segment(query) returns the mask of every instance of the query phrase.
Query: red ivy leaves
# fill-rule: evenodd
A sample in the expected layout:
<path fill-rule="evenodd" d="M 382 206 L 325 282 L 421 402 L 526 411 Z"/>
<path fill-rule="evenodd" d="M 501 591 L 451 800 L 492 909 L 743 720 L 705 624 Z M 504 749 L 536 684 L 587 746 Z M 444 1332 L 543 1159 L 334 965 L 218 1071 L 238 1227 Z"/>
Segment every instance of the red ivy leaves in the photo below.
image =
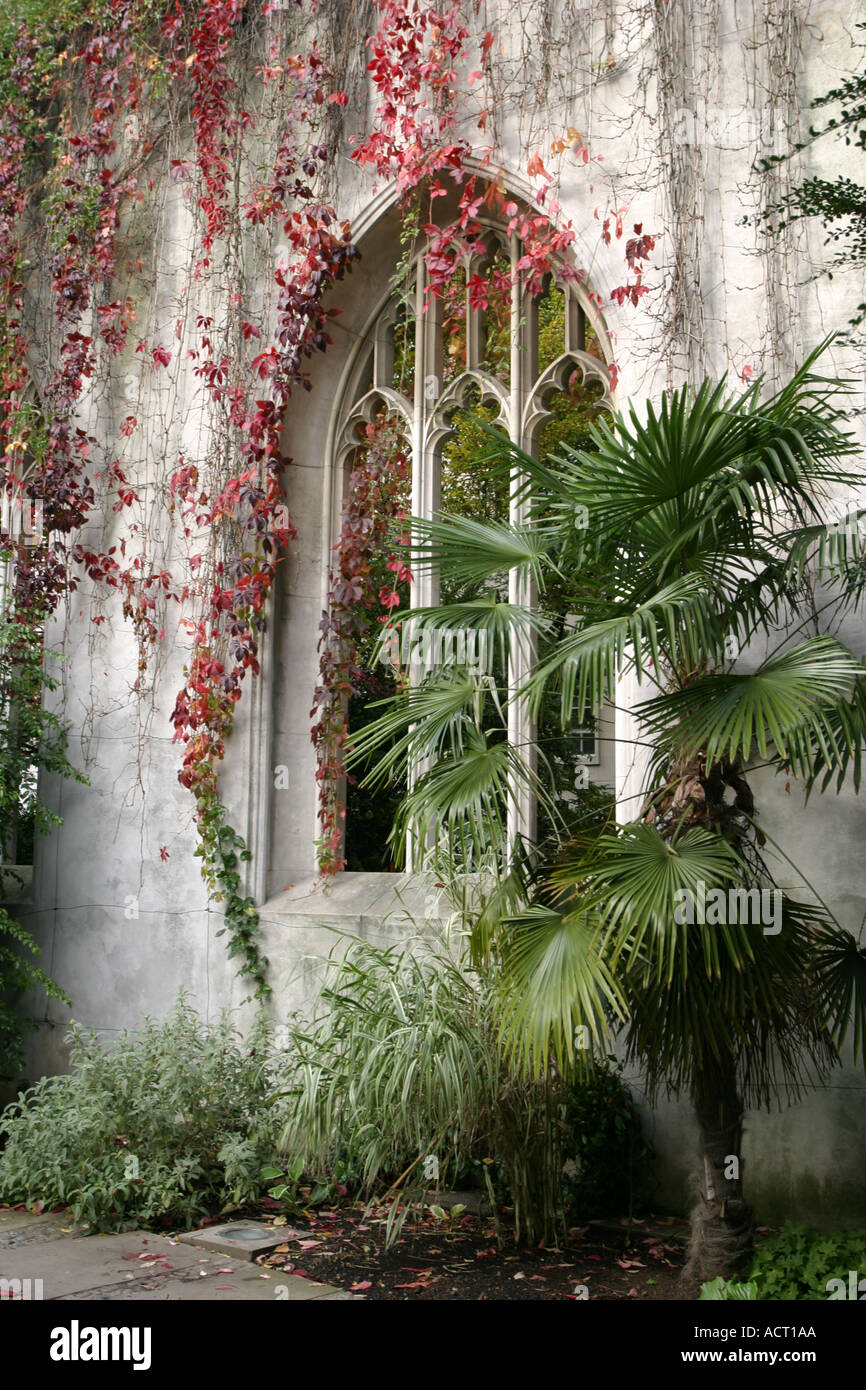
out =
<path fill-rule="evenodd" d="M 283 134 L 271 174 L 241 209 L 252 225 L 276 224 L 288 247 L 287 262 L 275 272 L 277 298 L 274 340 L 261 344 L 262 328 L 236 315 L 237 343 L 216 350 L 214 324 L 202 315 L 192 355 L 202 386 L 221 410 L 239 463 L 217 496 L 206 496 L 196 469 L 179 458 L 170 486 L 187 528 L 242 526 L 243 546 L 220 565 L 205 595 L 186 681 L 173 710 L 174 736 L 184 744 L 181 780 L 195 792 L 200 820 L 212 817 L 217 803 L 217 767 L 246 672 L 256 673 L 263 613 L 281 551 L 294 532 L 281 496 L 281 430 L 292 394 L 309 389 L 308 360 L 331 343 L 323 296 L 357 258 L 349 227 L 315 196 L 317 177 L 330 157 L 328 148 L 303 134 L 330 105 L 346 106 L 315 48 L 285 64 L 274 45 L 263 78 L 280 86 Z M 48 450 L 33 485 L 46 503 L 46 527 L 60 539 L 53 549 L 23 560 L 17 571 L 19 591 L 49 605 L 69 585 L 62 539 L 87 520 L 95 495 L 83 468 L 94 443 L 74 422 L 76 403 L 93 372 L 100 343 L 113 354 L 124 348 L 133 307 L 128 299 L 97 299 L 113 277 L 122 200 L 137 191 L 134 176 L 118 177 L 114 162 L 117 118 L 135 108 L 141 90 L 130 26 L 136 0 L 112 0 L 103 30 L 93 31 L 80 55 L 86 105 L 58 166 L 59 209 L 70 231 L 51 266 L 57 323 L 62 333 L 57 372 L 45 395 L 49 424 Z M 424 186 L 432 209 L 451 184 L 460 190 L 456 218 L 438 226 L 430 213 L 425 230 L 430 294 L 444 296 L 465 253 L 479 243 L 486 210 L 494 210 L 523 245 L 518 270 L 531 294 L 540 292 L 546 275 L 575 239 L 571 225 L 556 227 L 551 177 L 538 154 L 528 161 L 538 207 L 531 209 L 511 199 L 499 178 L 469 174 L 470 145 L 457 132 L 454 95 L 469 36 L 456 5 L 441 11 L 426 0 L 376 0 L 380 24 L 370 43 L 369 71 L 377 93 L 376 125 L 353 156 L 409 198 Z M 191 96 L 196 158 L 170 160 L 169 177 L 196 190 L 204 225 L 201 273 L 208 271 L 214 243 L 234 228 L 228 177 L 240 137 L 255 125 L 251 113 L 239 110 L 229 65 L 246 0 L 173 0 L 160 25 L 168 71 Z M 365 547 L 377 524 L 376 504 L 394 507 L 394 485 L 408 464 L 398 441 L 372 437 L 355 481 L 357 495 L 346 516 L 332 595 L 332 618 L 323 635 L 315 740 L 324 792 L 323 837 L 336 867 L 342 809 L 335 802 L 344 742 L 336 692 L 354 688 L 352 622 L 367 621 L 378 599 L 388 611 L 400 603 L 396 587 L 411 577 L 402 562 L 393 562 L 394 586 L 375 593 Z M 23 37 L 15 72 L 22 103 L 9 102 L 0 114 L 0 289 L 7 331 L 0 359 L 0 439 L 7 448 L 27 377 L 20 323 L 17 223 L 24 209 L 22 112 L 31 104 L 33 53 Z M 125 611 L 144 640 L 157 640 L 156 596 L 174 593 L 167 573 L 148 573 L 140 556 L 127 564 L 122 540 L 119 559 L 75 545 L 69 553 L 93 579 L 121 590 Z M 612 292 L 615 300 L 636 303 L 645 292 L 640 275 L 655 242 L 637 224 L 625 256 L 635 281 Z M 470 306 L 483 310 L 491 292 L 506 294 L 511 281 L 498 271 L 470 280 Z M 115 461 L 107 467 L 116 512 L 135 503 L 135 492 Z M 155 371 L 170 368 L 172 353 L 161 342 L 149 350 Z M 482 72 L 488 71 L 494 36 L 488 30 L 480 41 Z M 81 329 L 82 315 L 96 308 L 97 343 Z M 137 418 L 128 414 L 118 429 L 127 438 L 137 428 Z"/>
<path fill-rule="evenodd" d="M 635 280 L 615 288 L 611 292 L 611 300 L 620 306 L 628 301 L 636 308 L 642 296 L 649 292 L 649 287 L 642 283 L 643 264 L 649 257 L 655 245 L 656 237 L 642 232 L 642 223 L 634 224 L 634 236 L 626 242 L 625 253 L 627 264 L 636 276 Z M 621 235 L 622 229 L 620 216 L 617 236 Z M 609 223 L 606 219 L 604 227 Z"/>
<path fill-rule="evenodd" d="M 348 734 L 346 699 L 358 690 L 363 677 L 358 655 L 359 640 L 369 632 L 377 599 L 388 612 L 400 604 L 396 583 L 411 581 L 411 573 L 401 560 L 392 557 L 387 566 L 395 575 L 395 585 L 378 589 L 371 575 L 371 560 L 382 551 L 393 519 L 401 515 L 397 499 L 400 485 L 408 478 L 409 463 L 404 440 L 393 425 L 383 420 L 367 426 L 365 444 L 350 478 L 340 537 L 336 548 L 337 562 L 330 575 L 329 603 L 321 623 L 319 684 L 314 694 L 312 739 L 317 755 L 317 780 L 320 786 L 320 867 L 324 874 L 334 874 L 346 866 L 340 851 L 346 809 L 338 794 L 338 786 L 345 773 L 344 756 Z"/>

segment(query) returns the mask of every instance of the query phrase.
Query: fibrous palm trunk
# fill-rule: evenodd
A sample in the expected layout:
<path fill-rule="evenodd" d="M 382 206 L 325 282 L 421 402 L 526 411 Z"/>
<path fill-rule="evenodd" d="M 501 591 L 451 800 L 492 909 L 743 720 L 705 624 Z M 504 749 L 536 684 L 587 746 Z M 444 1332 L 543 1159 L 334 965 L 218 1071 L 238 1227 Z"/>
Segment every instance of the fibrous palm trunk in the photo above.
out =
<path fill-rule="evenodd" d="M 693 1089 L 693 1101 L 699 1128 L 699 1160 L 695 1176 L 699 1199 L 691 1214 L 691 1231 L 687 1260 L 682 1277 L 684 1291 L 697 1295 L 702 1283 L 721 1275 L 727 1279 L 739 1274 L 752 1253 L 754 1226 L 752 1211 L 743 1200 L 742 1161 L 743 1107 L 737 1084 L 735 1060 L 729 1052 L 723 1051 L 720 1058 L 710 1060 L 697 1074 Z"/>

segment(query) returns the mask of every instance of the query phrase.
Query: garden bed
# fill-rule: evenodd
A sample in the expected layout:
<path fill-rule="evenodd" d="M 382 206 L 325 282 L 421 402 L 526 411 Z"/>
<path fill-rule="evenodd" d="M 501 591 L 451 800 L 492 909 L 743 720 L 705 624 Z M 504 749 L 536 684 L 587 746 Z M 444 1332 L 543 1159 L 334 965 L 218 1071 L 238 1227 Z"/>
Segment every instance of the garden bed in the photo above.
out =
<path fill-rule="evenodd" d="M 338 1286 L 368 1300 L 493 1300 L 606 1299 L 672 1300 L 680 1298 L 678 1279 L 683 1260 L 685 1223 L 673 1219 L 638 1222 L 619 1228 L 614 1223 L 574 1228 L 553 1247 L 529 1249 L 516 1245 L 506 1229 L 500 1245 L 493 1221 L 467 1214 L 446 1222 L 427 1213 L 418 1221 L 407 1220 L 396 1243 L 388 1250 L 384 1240 L 385 1219 L 369 1213 L 359 1204 L 291 1219 L 285 1227 L 285 1241 L 260 1264 Z"/>

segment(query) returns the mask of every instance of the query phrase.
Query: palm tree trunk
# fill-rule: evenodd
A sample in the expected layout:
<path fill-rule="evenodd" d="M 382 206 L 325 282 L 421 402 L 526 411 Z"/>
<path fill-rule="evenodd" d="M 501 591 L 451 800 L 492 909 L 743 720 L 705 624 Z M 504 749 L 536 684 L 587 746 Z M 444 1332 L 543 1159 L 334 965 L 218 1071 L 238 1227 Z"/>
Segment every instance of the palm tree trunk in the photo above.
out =
<path fill-rule="evenodd" d="M 697 1296 L 701 1284 L 719 1275 L 727 1279 L 739 1273 L 752 1253 L 754 1228 L 753 1213 L 743 1200 L 742 1164 L 743 1105 L 738 1090 L 734 1057 L 725 1051 L 719 1059 L 711 1059 L 698 1071 L 693 1088 L 693 1101 L 699 1128 L 699 1160 L 695 1176 L 699 1199 L 691 1214 L 691 1232 L 686 1264 L 682 1276 L 683 1289 L 690 1295 Z"/>

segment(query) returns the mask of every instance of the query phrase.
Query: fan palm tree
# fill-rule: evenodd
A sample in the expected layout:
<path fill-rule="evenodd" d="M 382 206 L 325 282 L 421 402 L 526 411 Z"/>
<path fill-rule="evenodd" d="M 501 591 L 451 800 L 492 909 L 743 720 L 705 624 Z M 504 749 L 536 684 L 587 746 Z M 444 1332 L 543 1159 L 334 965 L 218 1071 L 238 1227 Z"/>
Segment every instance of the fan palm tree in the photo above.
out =
<path fill-rule="evenodd" d="M 856 447 L 843 426 L 844 385 L 813 370 L 822 346 L 783 389 L 764 400 L 761 380 L 732 395 L 724 382 L 675 391 L 642 420 L 635 411 L 598 419 L 587 450 L 565 449 L 540 464 L 499 436 L 486 466 L 519 472 L 530 510 L 525 525 L 485 524 L 454 516 L 416 524 L 415 565 L 436 564 L 459 600 L 411 615 L 415 632 L 474 627 L 503 655 L 514 642 L 532 642 L 531 672 L 519 691 L 508 691 L 504 656 L 486 673 L 452 664 L 399 693 L 364 731 L 353 754 L 374 781 L 392 778 L 409 763 L 415 772 L 394 830 L 397 844 L 423 846 L 441 873 L 448 862 L 474 887 L 469 924 L 476 961 L 494 952 L 502 963 L 501 1038 L 518 1064 L 535 1071 L 580 1067 L 611 1027 L 621 1030 L 627 1057 L 641 1065 L 649 1091 L 691 1096 L 699 1130 L 698 1194 L 685 1277 L 691 1285 L 739 1270 L 751 1249 L 753 1221 L 742 1191 L 741 1152 L 744 1109 L 798 1096 L 805 1080 L 827 1076 L 852 1028 L 856 1055 L 866 1052 L 866 952 L 825 908 L 776 890 L 749 780 L 757 767 L 776 767 L 806 786 L 858 777 L 866 726 L 866 672 L 860 657 L 824 630 L 843 607 L 856 608 L 866 571 L 859 548 L 824 523 L 828 495 L 860 480 L 845 464 Z M 555 705 L 562 730 L 585 723 L 615 697 L 624 672 L 633 672 L 644 694 L 634 711 L 646 765 L 645 798 L 625 825 L 591 807 L 583 823 L 564 824 L 543 742 L 536 760 L 507 740 L 508 698 L 525 700 L 538 718 Z M 538 848 L 508 842 L 506 823 L 510 788 L 531 786 L 560 832 Z M 504 577 L 514 569 L 533 581 L 539 597 L 533 612 L 501 599 Z M 744 907 L 772 901 L 777 919 L 756 925 Z"/>

